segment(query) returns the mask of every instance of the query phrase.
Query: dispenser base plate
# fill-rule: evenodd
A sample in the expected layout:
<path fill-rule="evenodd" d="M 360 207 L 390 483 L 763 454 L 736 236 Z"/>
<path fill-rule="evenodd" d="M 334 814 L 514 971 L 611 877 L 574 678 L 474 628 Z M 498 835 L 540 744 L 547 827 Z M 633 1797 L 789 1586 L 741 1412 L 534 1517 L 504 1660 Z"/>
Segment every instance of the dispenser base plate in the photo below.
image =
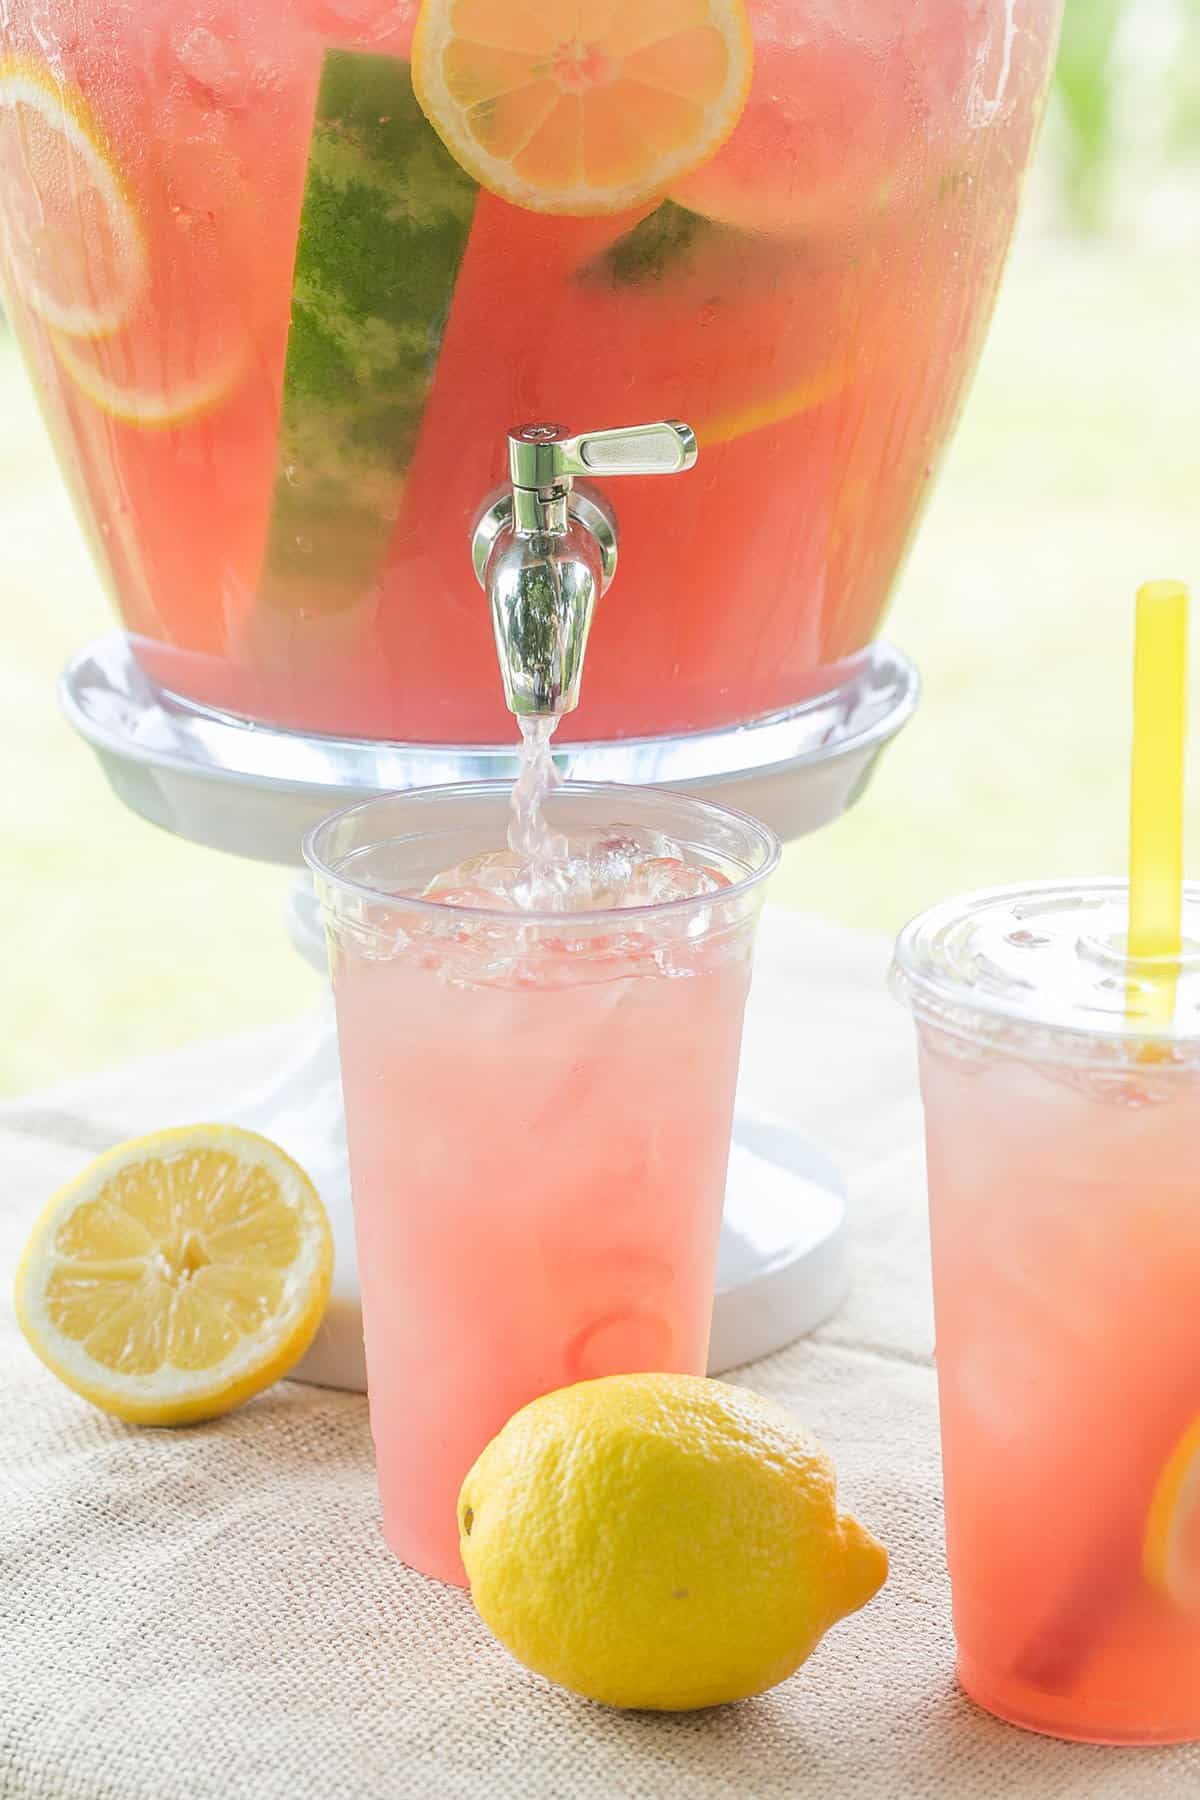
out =
<path fill-rule="evenodd" d="M 519 770 L 514 746 L 422 746 L 297 734 L 195 707 L 155 686 L 143 675 L 124 633 L 99 640 L 72 659 L 60 681 L 60 700 L 69 721 L 94 749 L 115 792 L 133 811 L 184 838 L 261 860 L 298 865 L 303 835 L 330 812 L 376 793 L 490 778 L 514 780 Z M 786 712 L 725 729 L 671 737 L 564 745 L 554 758 L 567 778 L 661 786 L 681 790 L 747 811 L 769 823 L 787 841 L 831 823 L 859 797 L 883 749 L 911 718 L 920 694 L 915 667 L 893 646 L 879 641 L 866 650 L 842 684 Z"/>

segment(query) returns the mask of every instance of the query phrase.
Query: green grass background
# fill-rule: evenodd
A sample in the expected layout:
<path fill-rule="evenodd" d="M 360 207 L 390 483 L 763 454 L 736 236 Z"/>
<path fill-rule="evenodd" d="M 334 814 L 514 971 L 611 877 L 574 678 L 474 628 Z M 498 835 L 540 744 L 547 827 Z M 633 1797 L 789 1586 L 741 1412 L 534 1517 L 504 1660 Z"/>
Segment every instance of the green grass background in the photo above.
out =
<path fill-rule="evenodd" d="M 923 668 L 925 704 L 858 807 L 834 827 L 790 849 L 773 895 L 781 903 L 890 933 L 913 911 L 953 890 L 1000 880 L 1121 870 L 1125 854 L 1132 595 L 1139 580 L 1162 573 L 1200 578 L 1200 354 L 1194 297 L 1195 253 L 1054 245 L 1031 237 L 1019 248 L 969 409 L 886 628 Z M 0 1092 L 17 1093 L 87 1069 L 305 1010 L 318 985 L 287 945 L 281 918 L 289 874 L 183 844 L 132 817 L 112 798 L 91 755 L 58 717 L 53 683 L 67 656 L 112 623 L 73 520 L 11 342 L 0 338 L 0 589 L 8 643 L 0 683 L 0 938 L 5 948 L 0 993 Z M 1200 783 L 1192 782 L 1190 871 L 1200 875 Z"/>

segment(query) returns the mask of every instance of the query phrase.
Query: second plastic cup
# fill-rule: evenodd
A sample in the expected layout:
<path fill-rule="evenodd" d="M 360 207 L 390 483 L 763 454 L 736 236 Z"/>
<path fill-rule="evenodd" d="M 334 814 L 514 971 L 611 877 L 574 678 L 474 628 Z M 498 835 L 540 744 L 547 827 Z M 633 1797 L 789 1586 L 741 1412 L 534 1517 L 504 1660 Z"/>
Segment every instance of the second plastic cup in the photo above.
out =
<path fill-rule="evenodd" d="M 1200 892 L 1188 892 L 1185 931 L 1190 944 L 1171 993 L 1169 973 L 1124 957 L 1128 890 L 1115 882 L 997 891 L 947 903 L 913 923 L 899 939 L 894 982 L 917 1016 L 926 1122 L 947 1540 L 960 1680 L 972 1698 L 1008 1721 L 1060 1737 L 1115 1743 L 1162 1743 L 1200 1737 Z"/>
<path fill-rule="evenodd" d="M 458 1488 L 477 1455 L 516 1410 L 543 1392 L 606 1373 L 705 1370 L 742 1025 L 763 883 L 779 857 L 774 835 L 747 817 L 663 791 L 577 785 L 558 790 L 545 804 L 549 825 L 561 832 L 620 824 L 662 832 L 731 882 L 715 894 L 648 907 L 585 914 L 485 912 L 414 897 L 438 873 L 505 842 L 509 788 L 482 783 L 373 800 L 324 822 L 305 845 L 327 919 L 338 1015 L 372 1422 L 386 1538 L 408 1564 L 447 1581 L 463 1582 L 455 1514 Z"/>

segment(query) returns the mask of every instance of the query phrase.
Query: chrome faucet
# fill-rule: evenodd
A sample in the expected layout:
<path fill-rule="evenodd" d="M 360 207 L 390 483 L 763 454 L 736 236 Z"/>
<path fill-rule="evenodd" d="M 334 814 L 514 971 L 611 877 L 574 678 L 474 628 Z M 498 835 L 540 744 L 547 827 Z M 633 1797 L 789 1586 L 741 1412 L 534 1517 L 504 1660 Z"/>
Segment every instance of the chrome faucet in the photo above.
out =
<path fill-rule="evenodd" d="M 570 436 L 561 426 L 535 423 L 516 428 L 508 436 L 509 488 L 486 507 L 472 534 L 472 555 L 478 580 L 488 595 L 507 704 L 517 717 L 559 717 L 577 707 L 585 655 L 596 601 L 610 586 L 619 560 L 617 518 L 601 494 L 575 485 L 577 477 L 675 474 L 693 468 L 697 458 L 696 434 L 681 421 L 665 422 Z"/>

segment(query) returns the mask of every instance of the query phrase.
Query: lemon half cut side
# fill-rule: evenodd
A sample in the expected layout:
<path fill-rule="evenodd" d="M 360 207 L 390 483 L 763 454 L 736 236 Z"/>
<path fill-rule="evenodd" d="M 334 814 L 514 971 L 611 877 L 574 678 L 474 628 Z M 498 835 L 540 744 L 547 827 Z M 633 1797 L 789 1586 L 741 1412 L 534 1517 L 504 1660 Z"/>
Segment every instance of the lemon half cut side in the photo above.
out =
<path fill-rule="evenodd" d="M 35 1353 L 67 1385 L 99 1407 L 129 1422 L 164 1425 L 195 1422 L 225 1413 L 286 1374 L 309 1347 L 324 1313 L 332 1277 L 333 1245 L 328 1219 L 311 1180 L 281 1149 L 253 1132 L 226 1125 L 201 1124 L 134 1139 L 100 1157 L 52 1198 L 35 1226 L 16 1277 L 17 1320 Z"/>

